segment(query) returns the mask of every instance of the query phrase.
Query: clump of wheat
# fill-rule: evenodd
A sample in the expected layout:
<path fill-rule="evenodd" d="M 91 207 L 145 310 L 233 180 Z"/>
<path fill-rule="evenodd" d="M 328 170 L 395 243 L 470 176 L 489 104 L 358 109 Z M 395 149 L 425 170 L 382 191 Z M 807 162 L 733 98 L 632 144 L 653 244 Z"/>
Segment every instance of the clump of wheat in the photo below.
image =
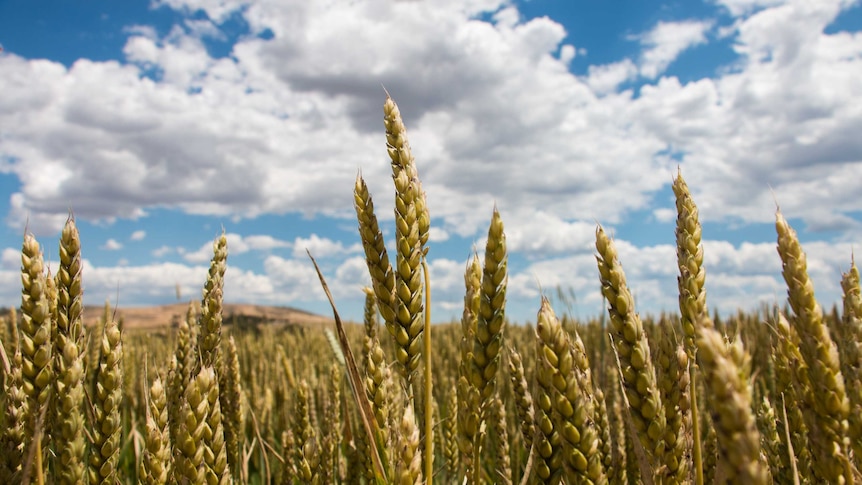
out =
<path fill-rule="evenodd" d="M 69 218 L 60 236 L 60 257 L 54 278 L 45 269 L 40 247 L 31 234 L 24 237 L 21 311 L 2 318 L 0 336 L 0 483 L 406 483 L 649 483 L 854 483 L 862 466 L 862 299 L 855 262 L 842 277 L 843 311 L 823 312 L 816 301 L 799 241 L 781 214 L 777 215 L 778 245 L 792 313 L 766 309 L 711 319 L 706 313 L 704 256 L 698 210 L 681 175 L 672 181 L 678 215 L 676 233 L 680 314 L 640 318 L 613 243 L 600 226 L 596 233 L 597 263 L 609 319 L 576 321 L 569 314 L 558 318 L 544 298 L 534 324 L 507 326 L 505 311 L 509 262 L 501 215 L 494 209 L 483 259 L 476 255 L 466 265 L 462 320 L 430 327 L 427 263 L 430 215 L 398 106 L 389 98 L 384 105 L 384 126 L 395 191 L 395 254 L 390 262 L 367 186 L 360 175 L 354 187 L 354 204 L 370 276 L 363 326 L 338 321 L 337 331 L 295 324 L 231 324 L 222 316 L 227 251 L 226 236 L 216 239 L 200 305 L 192 304 L 175 329 L 126 332 L 108 304 L 94 328 L 83 327 L 81 245 L 74 219 Z M 497 380 L 501 352 L 506 347 L 509 379 Z M 392 339 L 377 336 L 377 311 Z M 350 347 L 356 342 L 363 348 L 358 366 Z M 158 370 L 151 381 L 145 370 L 152 361 Z"/>

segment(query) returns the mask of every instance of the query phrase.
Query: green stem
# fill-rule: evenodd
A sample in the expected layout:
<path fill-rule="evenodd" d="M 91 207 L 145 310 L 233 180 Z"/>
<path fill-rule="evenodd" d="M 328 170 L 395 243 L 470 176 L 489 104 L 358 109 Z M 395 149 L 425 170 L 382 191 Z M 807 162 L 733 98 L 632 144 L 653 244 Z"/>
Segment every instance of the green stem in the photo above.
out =
<path fill-rule="evenodd" d="M 433 415 L 432 402 L 433 398 L 432 394 L 431 355 L 431 323 L 430 312 L 431 297 L 429 271 L 426 260 L 423 258 L 421 263 L 425 282 L 425 318 L 424 337 L 425 407 L 424 411 L 425 417 L 425 473 L 426 485 L 432 485 L 433 469 Z"/>

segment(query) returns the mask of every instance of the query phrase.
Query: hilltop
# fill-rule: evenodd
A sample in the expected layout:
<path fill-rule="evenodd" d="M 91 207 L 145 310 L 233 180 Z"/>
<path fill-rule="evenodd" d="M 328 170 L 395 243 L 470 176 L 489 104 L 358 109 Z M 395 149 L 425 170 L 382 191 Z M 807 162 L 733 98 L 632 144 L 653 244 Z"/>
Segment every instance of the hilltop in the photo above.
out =
<path fill-rule="evenodd" d="M 326 324 L 333 322 L 331 318 L 318 315 L 294 308 L 288 307 L 245 304 L 225 304 L 223 311 L 224 322 L 228 324 L 236 320 L 242 320 L 246 322 L 258 322 L 304 324 Z M 167 305 L 139 307 L 120 307 L 116 309 L 116 318 L 122 318 L 124 329 L 140 329 L 166 327 L 178 322 L 180 318 L 185 318 L 188 308 L 188 302 Z M 84 311 L 85 325 L 94 325 L 101 316 L 104 310 L 102 306 L 85 306 Z"/>

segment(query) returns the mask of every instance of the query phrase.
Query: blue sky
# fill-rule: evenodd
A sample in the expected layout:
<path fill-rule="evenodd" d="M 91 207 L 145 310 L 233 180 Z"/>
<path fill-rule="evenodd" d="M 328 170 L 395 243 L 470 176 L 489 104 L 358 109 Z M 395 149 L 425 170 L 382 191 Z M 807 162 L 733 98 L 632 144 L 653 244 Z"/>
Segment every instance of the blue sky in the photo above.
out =
<path fill-rule="evenodd" d="M 70 208 L 74 211 L 83 239 L 85 302 L 93 305 L 118 296 L 120 306 L 172 303 L 179 284 L 183 299 L 198 299 L 213 239 L 225 229 L 230 251 L 225 300 L 291 306 L 325 314 L 329 311 L 304 250 L 308 247 L 321 263 L 343 314 L 360 318 L 363 286 L 368 282 L 352 207 L 352 185 L 360 169 L 369 186 L 386 236 L 392 237 L 392 191 L 381 116 L 385 86 L 402 109 L 432 217 L 431 264 L 435 321 L 460 316 L 464 267 L 474 248 L 481 249 L 494 204 L 502 213 L 510 248 L 509 316 L 518 322 L 534 318 L 540 294 L 561 286 L 576 295 L 575 314 L 586 318 L 602 312 L 593 247 L 596 221 L 612 232 L 641 313 L 676 309 L 676 278 L 672 181 L 678 166 L 691 187 L 704 224 L 708 304 L 727 312 L 783 301 L 785 292 L 775 247 L 774 214 L 776 200 L 803 240 L 817 294 L 825 307 L 840 300 L 840 277 L 862 232 L 862 83 L 862 7 L 850 0 L 575 1 L 423 0 L 324 1 L 242 0 L 88 1 L 82 2 L 6 0 L 0 4 L 0 152 L 0 302 L 18 304 L 21 237 L 27 225 L 43 244 L 47 260 L 56 261 L 58 233 Z"/>

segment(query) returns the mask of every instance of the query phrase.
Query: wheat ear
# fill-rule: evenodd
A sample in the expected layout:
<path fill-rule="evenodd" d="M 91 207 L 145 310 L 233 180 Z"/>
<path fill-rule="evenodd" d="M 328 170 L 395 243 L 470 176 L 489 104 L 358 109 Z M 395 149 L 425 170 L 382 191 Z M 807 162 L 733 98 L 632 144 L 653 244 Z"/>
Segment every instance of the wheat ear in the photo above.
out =
<path fill-rule="evenodd" d="M 123 371 L 122 367 L 123 349 L 120 330 L 115 319 L 111 317 L 105 324 L 101 342 L 100 360 L 96 378 L 96 391 L 93 397 L 93 409 L 94 417 L 92 435 L 92 443 L 88 471 L 90 485 L 98 484 L 113 485 L 117 480 L 117 469 L 119 457 L 121 434 L 121 421 L 120 408 L 122 400 Z"/>
<path fill-rule="evenodd" d="M 550 399 L 554 405 L 551 412 L 554 430 L 559 433 L 562 449 L 562 461 L 568 482 L 598 484 L 607 483 L 599 449 L 599 438 L 597 425 L 594 421 L 595 414 L 589 388 L 581 387 L 588 381 L 578 376 L 582 371 L 575 363 L 575 352 L 567 334 L 563 329 L 548 300 L 543 298 L 536 325 L 537 341 L 537 379 L 539 383 L 541 400 Z"/>
<path fill-rule="evenodd" d="M 503 223 L 499 213 L 495 207 L 489 229 L 485 251 L 479 299 L 479 311 L 477 316 L 475 338 L 473 350 L 473 383 L 480 395 L 483 408 L 488 404 L 495 391 L 497 371 L 499 366 L 499 355 L 502 344 L 505 319 L 505 309 L 508 269 L 506 242 Z"/>
<path fill-rule="evenodd" d="M 231 335 L 227 342 L 227 348 L 223 374 L 225 386 L 220 386 L 220 394 L 223 416 L 223 422 L 228 462 L 230 469 L 236 477 L 242 463 L 240 451 L 244 441 L 245 415 L 242 399 L 242 386 L 239 361 L 235 338 Z"/>
<path fill-rule="evenodd" d="M 25 437 L 26 441 L 24 456 L 38 458 L 28 462 L 32 465 L 43 462 L 43 450 L 39 450 L 41 438 L 45 427 L 45 420 L 40 417 L 43 411 L 49 411 L 53 405 L 49 402 L 53 385 L 54 372 L 52 351 L 53 315 L 52 291 L 44 272 L 43 258 L 39 244 L 33 235 L 29 233 L 25 235 L 22 250 L 22 266 L 21 270 L 22 286 L 20 337 L 22 380 L 22 388 L 27 398 Z M 32 466 L 28 476 L 44 475 L 46 470 Z M 25 470 L 25 480 L 28 475 Z"/>
<path fill-rule="evenodd" d="M 71 484 L 79 483 L 83 480 L 86 466 L 85 460 L 86 444 L 84 432 L 84 382 L 82 304 L 81 246 L 78 230 L 71 216 L 63 227 L 59 247 L 60 263 L 56 277 L 58 293 L 57 330 L 54 342 L 55 392 L 54 422 L 55 430 L 56 475 L 58 483 Z"/>
<path fill-rule="evenodd" d="M 424 322 L 422 318 L 423 307 L 421 262 L 424 255 L 421 219 L 428 220 L 427 212 L 423 213 L 424 200 L 403 123 L 397 105 L 388 96 L 384 106 L 384 124 L 386 129 L 387 149 L 390 157 L 394 184 L 396 189 L 395 212 L 396 264 L 395 268 L 396 326 L 394 337 L 397 344 L 396 356 L 408 394 L 412 396 L 411 384 L 420 360 Z"/>
<path fill-rule="evenodd" d="M 821 308 L 815 298 L 813 285 L 808 276 L 806 258 L 796 235 L 781 213 L 776 212 L 776 228 L 778 235 L 778 251 L 782 261 L 782 272 L 788 288 L 788 301 L 795 315 L 791 322 L 801 338 L 801 352 L 808 368 L 812 412 L 809 418 L 809 441 L 812 447 L 813 469 L 817 477 L 832 483 L 853 483 L 853 478 L 847 455 L 848 447 L 847 439 L 849 406 L 839 360 L 837 348 L 824 321 Z"/>
<path fill-rule="evenodd" d="M 213 255 L 204 288 L 201 304 L 201 312 L 199 322 L 198 351 L 200 355 L 200 361 L 197 368 L 206 367 L 213 367 L 221 372 L 220 350 L 223 300 L 224 277 L 228 252 L 226 235 L 223 233 L 213 244 Z"/>
<path fill-rule="evenodd" d="M 474 376 L 475 370 L 473 349 L 478 315 L 480 306 L 481 279 L 482 273 L 478 257 L 474 255 L 465 271 L 465 289 L 464 306 L 461 322 L 460 359 L 457 387 L 458 407 L 458 446 L 461 452 L 461 461 L 468 484 L 474 483 L 478 451 L 478 440 L 480 428 L 480 395 L 474 384 Z"/>
<path fill-rule="evenodd" d="M 144 441 L 145 439 L 145 449 L 144 456 L 141 462 L 141 473 L 144 483 L 155 485 L 167 483 L 171 475 L 171 467 L 172 463 L 167 408 L 167 398 L 161 378 L 157 376 L 150 387 L 146 407 Z"/>
<path fill-rule="evenodd" d="M 635 311 L 634 300 L 627 286 L 624 272 L 617 258 L 616 249 L 600 225 L 596 233 L 597 260 L 603 294 L 609 305 L 608 310 L 614 344 L 619 355 L 624 387 L 631 411 L 632 421 L 641 443 L 653 461 L 661 462 L 666 452 L 666 418 L 657 383 L 655 368 L 651 359 L 650 349 L 641 319 Z M 654 470 L 658 468 L 658 463 L 653 463 Z"/>
<path fill-rule="evenodd" d="M 842 274 L 841 285 L 843 292 L 843 324 L 847 335 L 846 344 L 846 351 L 842 361 L 842 369 L 847 387 L 847 393 L 850 404 L 850 411 L 848 419 L 850 441 L 857 463 L 862 463 L 862 290 L 860 290 L 860 276 L 854 258 L 848 271 Z"/>
<path fill-rule="evenodd" d="M 721 483 L 743 483 L 755 485 L 767 483 L 767 469 L 759 459 L 760 440 L 751 406 L 751 398 L 745 371 L 739 364 L 721 336 L 715 329 L 703 327 L 699 329 L 698 348 L 698 355 L 703 371 L 704 383 L 712 408 L 713 423 L 719 448 L 719 453 L 724 472 Z"/>
<path fill-rule="evenodd" d="M 533 437 L 535 433 L 534 412 L 533 400 L 530 391 L 530 387 L 526 379 L 522 359 L 520 354 L 514 347 L 510 347 L 509 352 L 509 370 L 513 393 L 516 402 L 516 406 L 520 431 L 524 440 L 524 448 L 528 450 L 532 447 Z"/>

